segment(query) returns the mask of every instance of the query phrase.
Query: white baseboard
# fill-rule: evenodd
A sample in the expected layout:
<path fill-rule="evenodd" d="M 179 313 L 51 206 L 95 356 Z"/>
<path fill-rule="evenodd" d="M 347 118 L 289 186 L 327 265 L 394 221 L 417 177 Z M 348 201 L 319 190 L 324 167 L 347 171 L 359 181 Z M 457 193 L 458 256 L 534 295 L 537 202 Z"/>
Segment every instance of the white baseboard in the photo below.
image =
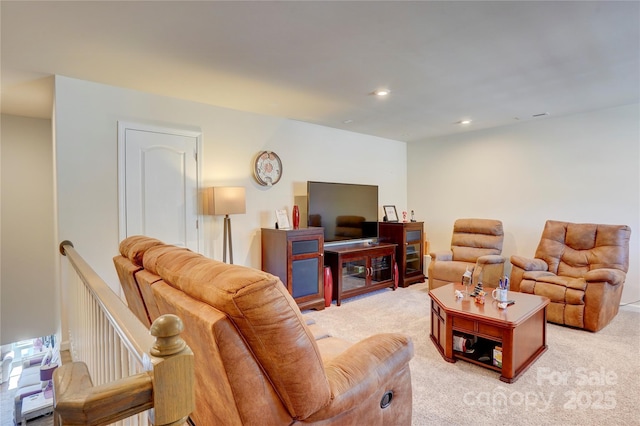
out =
<path fill-rule="evenodd" d="M 622 305 L 620 307 L 621 310 L 626 310 L 640 313 L 640 305 L 636 303 L 632 304 Z"/>

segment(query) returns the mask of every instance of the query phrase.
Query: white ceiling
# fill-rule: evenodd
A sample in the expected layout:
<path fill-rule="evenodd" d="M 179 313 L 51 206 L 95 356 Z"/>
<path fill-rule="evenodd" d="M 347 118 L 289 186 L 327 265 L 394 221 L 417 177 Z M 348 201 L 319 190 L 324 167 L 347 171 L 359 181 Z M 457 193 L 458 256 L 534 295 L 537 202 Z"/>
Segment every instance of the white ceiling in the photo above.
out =
<path fill-rule="evenodd" d="M 420 141 L 430 137 L 510 124 L 544 112 L 556 116 L 640 102 L 640 2 L 444 1 L 353 1 L 225 2 L 151 1 L 17 2 L 1 1 L 1 53 L 2 113 L 40 117 L 51 117 L 51 76 L 55 74 L 236 109 L 283 117 L 397 140 Z M 377 98 L 370 93 L 382 87 L 393 91 L 387 98 Z M 474 120 L 468 127 L 456 123 L 464 118 Z"/>

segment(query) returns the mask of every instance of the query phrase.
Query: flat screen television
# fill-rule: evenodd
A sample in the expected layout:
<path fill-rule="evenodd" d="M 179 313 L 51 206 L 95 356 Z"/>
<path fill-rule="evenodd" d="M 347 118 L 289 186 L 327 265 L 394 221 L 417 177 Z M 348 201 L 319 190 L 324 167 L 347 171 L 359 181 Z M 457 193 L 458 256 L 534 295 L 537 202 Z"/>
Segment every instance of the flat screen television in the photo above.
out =
<path fill-rule="evenodd" d="M 307 188 L 307 220 L 308 226 L 323 227 L 325 243 L 334 244 L 344 242 L 365 241 L 370 240 L 375 241 L 378 237 L 378 186 L 373 185 L 338 183 L 308 181 Z"/>

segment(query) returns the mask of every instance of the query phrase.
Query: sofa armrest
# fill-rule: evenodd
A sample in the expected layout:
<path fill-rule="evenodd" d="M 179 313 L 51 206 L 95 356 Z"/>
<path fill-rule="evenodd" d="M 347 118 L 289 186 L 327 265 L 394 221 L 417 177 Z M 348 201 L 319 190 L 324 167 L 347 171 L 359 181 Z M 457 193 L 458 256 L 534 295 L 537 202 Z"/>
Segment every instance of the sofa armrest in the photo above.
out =
<path fill-rule="evenodd" d="M 611 285 L 616 286 L 625 282 L 626 276 L 624 272 L 617 269 L 607 268 L 603 268 L 601 269 L 597 269 L 587 272 L 584 277 L 585 281 L 589 283 L 605 282 Z"/>
<path fill-rule="evenodd" d="M 453 252 L 451 251 L 441 251 L 437 252 L 431 252 L 430 254 L 432 261 L 452 261 L 453 259 Z"/>
<path fill-rule="evenodd" d="M 505 263 L 506 259 L 502 256 L 498 255 L 485 255 L 477 258 L 476 264 L 480 265 L 485 264 L 498 264 Z"/>
<path fill-rule="evenodd" d="M 28 368 L 32 366 L 41 364 L 47 353 L 48 352 L 44 351 L 27 357 L 23 357 L 22 361 L 23 365 L 23 369 Z"/>
<path fill-rule="evenodd" d="M 345 412 L 358 405 L 369 396 L 378 393 L 382 396 L 384 391 L 383 386 L 389 386 L 389 382 L 403 369 L 407 367 L 414 354 L 413 342 L 409 336 L 397 333 L 387 333 L 372 336 L 354 344 L 336 357 L 326 363 L 325 368 L 332 396 L 331 402 L 322 409 L 310 416 L 307 420 L 317 421 L 330 418 L 341 412 Z"/>
<path fill-rule="evenodd" d="M 512 265 L 516 266 L 526 271 L 548 271 L 548 264 L 541 259 L 533 258 L 533 259 L 515 255 L 511 255 L 511 261 Z"/>

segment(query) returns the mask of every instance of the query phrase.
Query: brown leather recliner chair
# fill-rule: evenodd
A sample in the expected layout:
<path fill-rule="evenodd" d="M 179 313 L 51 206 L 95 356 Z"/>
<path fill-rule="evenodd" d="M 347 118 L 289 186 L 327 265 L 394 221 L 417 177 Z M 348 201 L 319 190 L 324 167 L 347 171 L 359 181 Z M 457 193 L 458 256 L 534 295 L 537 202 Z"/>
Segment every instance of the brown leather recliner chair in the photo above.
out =
<path fill-rule="evenodd" d="M 126 264 L 142 261 L 142 268 L 133 274 L 138 283 L 152 292 L 152 299 L 143 299 L 148 306 L 154 306 L 160 314 L 170 313 L 180 316 L 185 326 L 182 336 L 194 352 L 196 408 L 189 418 L 197 425 L 250 425 L 333 424 L 410 425 L 412 414 L 412 388 L 409 362 L 413 355 L 413 343 L 408 336 L 398 333 L 377 334 L 355 343 L 330 336 L 316 336 L 307 324 L 297 305 L 280 280 L 271 274 L 243 266 L 225 264 L 175 246 L 161 244 L 131 236 L 120 244 L 121 255 L 114 259 L 122 277 L 127 280 L 135 267 Z M 151 317 L 155 309 L 147 309 Z"/>
<path fill-rule="evenodd" d="M 434 289 L 452 282 L 460 283 L 463 275 L 468 268 L 472 273 L 472 281 L 476 285 L 480 280 L 485 287 L 498 287 L 499 280 L 503 277 L 505 257 L 501 256 L 504 236 L 502 221 L 487 219 L 458 219 L 454 224 L 453 233 L 450 250 L 430 253 L 431 259 L 428 270 L 429 289 Z"/>
<path fill-rule="evenodd" d="M 545 225 L 534 259 L 517 256 L 511 256 L 512 269 L 511 274 L 511 290 L 540 295 L 548 297 L 551 301 L 547 309 L 547 320 L 556 323 L 596 332 L 606 326 L 617 314 L 629 263 L 629 242 L 631 229 L 625 225 L 579 224 L 548 220 Z"/>

